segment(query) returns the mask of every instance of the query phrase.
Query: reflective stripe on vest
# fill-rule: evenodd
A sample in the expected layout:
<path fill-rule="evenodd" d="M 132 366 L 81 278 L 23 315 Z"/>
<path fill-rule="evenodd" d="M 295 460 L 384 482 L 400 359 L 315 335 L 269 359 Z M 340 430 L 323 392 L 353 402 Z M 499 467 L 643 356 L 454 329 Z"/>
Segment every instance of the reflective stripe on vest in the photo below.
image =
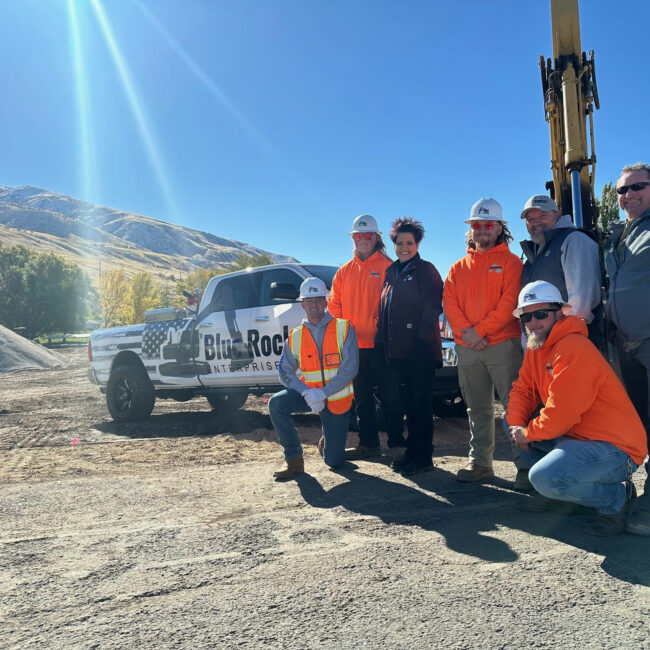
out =
<path fill-rule="evenodd" d="M 323 339 L 322 350 L 322 364 L 315 341 L 311 333 L 303 325 L 291 331 L 288 342 L 292 353 L 298 362 L 304 383 L 311 388 L 321 388 L 336 376 L 342 359 L 342 349 L 348 333 L 349 321 L 342 319 L 332 319 L 327 325 Z M 353 385 L 350 383 L 327 398 L 327 404 L 330 411 L 334 413 L 343 413 L 350 409 L 353 398 Z"/>

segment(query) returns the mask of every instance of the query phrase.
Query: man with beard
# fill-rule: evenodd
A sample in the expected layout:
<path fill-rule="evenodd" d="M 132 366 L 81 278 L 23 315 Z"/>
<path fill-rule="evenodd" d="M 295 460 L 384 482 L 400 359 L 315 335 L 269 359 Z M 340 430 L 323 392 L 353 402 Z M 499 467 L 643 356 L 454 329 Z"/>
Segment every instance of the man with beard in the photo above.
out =
<path fill-rule="evenodd" d="M 525 259 L 522 275 L 522 287 L 531 282 L 538 280 L 549 282 L 558 288 L 564 300 L 572 306 L 572 314 L 584 319 L 588 326 L 589 338 L 600 350 L 604 346 L 603 323 L 603 309 L 601 299 L 601 275 L 597 242 L 586 232 L 575 228 L 569 215 L 560 215 L 557 204 L 549 196 L 540 194 L 529 197 L 521 214 L 532 240 L 520 242 Z"/>
<path fill-rule="evenodd" d="M 507 414 L 511 438 L 530 467 L 529 478 L 538 494 L 522 503 L 522 509 L 539 512 L 549 509 L 555 499 L 597 509 L 598 517 L 584 531 L 590 535 L 609 536 L 624 531 L 627 515 L 636 507 L 636 491 L 630 477 L 647 455 L 645 430 L 622 384 L 603 356 L 587 338 L 587 327 L 582 319 L 568 314 L 571 310 L 556 287 L 547 282 L 537 281 L 526 285 L 519 294 L 518 306 L 513 313 L 524 323 L 528 337 L 527 348 L 518 379 L 513 383 Z"/>
<path fill-rule="evenodd" d="M 495 427 L 494 394 L 496 389 L 503 407 L 507 409 L 508 397 L 512 383 L 516 379 L 522 360 L 520 324 L 512 314 L 519 293 L 522 262 L 509 250 L 508 243 L 512 238 L 503 217 L 501 205 L 495 199 L 483 198 L 473 205 L 467 222 L 470 227 L 466 235 L 467 255 L 453 264 L 446 279 L 443 294 L 443 309 L 454 334 L 460 386 L 467 409 L 470 432 L 469 464 L 457 472 L 456 479 L 463 482 L 479 481 L 493 477 L 493 456 L 495 445 Z M 514 460 L 518 470 L 514 487 L 520 490 L 530 490 L 527 466 L 517 451 Z"/>

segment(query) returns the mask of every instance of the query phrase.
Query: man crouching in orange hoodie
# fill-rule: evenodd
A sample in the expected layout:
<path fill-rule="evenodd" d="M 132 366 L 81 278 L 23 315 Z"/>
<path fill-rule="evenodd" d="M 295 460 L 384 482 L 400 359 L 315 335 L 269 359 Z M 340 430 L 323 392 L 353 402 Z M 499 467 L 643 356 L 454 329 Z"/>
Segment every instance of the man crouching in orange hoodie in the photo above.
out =
<path fill-rule="evenodd" d="M 571 306 L 563 302 L 559 290 L 549 282 L 538 281 L 526 285 L 520 292 L 517 309 L 513 312 L 525 325 L 528 341 L 522 368 L 511 390 L 507 414 L 511 439 L 530 467 L 529 479 L 539 494 L 523 503 L 523 509 L 538 512 L 548 509 L 554 500 L 566 501 L 596 509 L 598 516 L 585 532 L 592 535 L 609 536 L 624 531 L 627 514 L 635 508 L 636 492 L 630 477 L 648 454 L 645 430 L 623 386 L 603 356 L 587 338 L 587 325 L 577 316 L 564 316 Z"/>

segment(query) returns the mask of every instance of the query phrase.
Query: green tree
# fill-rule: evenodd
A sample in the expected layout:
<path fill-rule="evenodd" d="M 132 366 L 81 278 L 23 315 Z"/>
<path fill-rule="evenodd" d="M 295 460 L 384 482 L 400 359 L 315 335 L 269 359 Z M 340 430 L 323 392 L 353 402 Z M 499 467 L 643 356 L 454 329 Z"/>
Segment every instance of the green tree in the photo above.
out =
<path fill-rule="evenodd" d="M 601 229 L 607 233 L 611 228 L 611 224 L 620 221 L 620 214 L 615 186 L 612 182 L 608 182 L 603 187 L 600 201 L 596 199 L 598 205 L 600 210 L 600 215 L 599 220 Z"/>
<path fill-rule="evenodd" d="M 84 328 L 91 288 L 89 277 L 78 267 L 52 254 L 37 253 L 21 246 L 0 249 L 0 323 L 10 328 L 24 327 L 25 336 L 32 337 L 43 333 L 58 332 L 74 332 Z"/>

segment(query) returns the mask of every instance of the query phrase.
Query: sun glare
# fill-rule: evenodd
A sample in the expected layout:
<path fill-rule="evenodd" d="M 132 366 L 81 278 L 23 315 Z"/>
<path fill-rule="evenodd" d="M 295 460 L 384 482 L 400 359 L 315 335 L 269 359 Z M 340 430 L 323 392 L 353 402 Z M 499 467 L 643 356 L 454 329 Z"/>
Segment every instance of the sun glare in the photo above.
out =
<path fill-rule="evenodd" d="M 82 51 L 81 35 L 74 0 L 68 0 L 68 13 L 70 22 L 71 48 L 73 63 L 79 122 L 80 154 L 79 169 L 80 184 L 83 197 L 88 201 L 92 193 L 92 171 L 94 167 L 93 163 L 91 129 L 91 117 L 89 108 L 88 87 Z"/>
<path fill-rule="evenodd" d="M 131 109 L 138 126 L 140 134 L 148 154 L 169 213 L 175 217 L 179 217 L 171 191 L 165 170 L 162 163 L 162 157 L 159 153 L 141 102 L 137 94 L 126 64 L 122 56 L 104 10 L 99 0 L 91 0 L 93 8 L 116 67 L 120 76 L 123 87 Z"/>

